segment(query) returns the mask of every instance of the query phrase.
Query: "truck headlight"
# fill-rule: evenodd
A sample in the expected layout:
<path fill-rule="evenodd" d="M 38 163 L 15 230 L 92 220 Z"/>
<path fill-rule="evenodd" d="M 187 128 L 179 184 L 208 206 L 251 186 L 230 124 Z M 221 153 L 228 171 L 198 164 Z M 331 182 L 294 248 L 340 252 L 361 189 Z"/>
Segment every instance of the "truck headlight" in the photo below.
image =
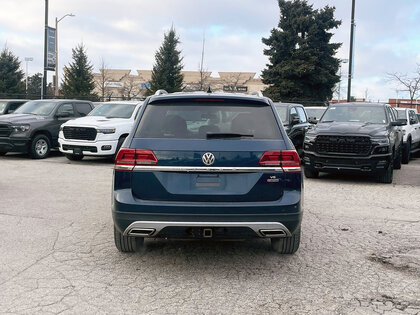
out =
<path fill-rule="evenodd" d="M 388 145 L 390 142 L 388 137 L 375 137 L 371 138 L 371 141 L 376 144 L 383 145 Z"/>
<path fill-rule="evenodd" d="M 29 130 L 30 129 L 30 125 L 14 125 L 12 126 L 13 132 L 19 133 L 17 132 L 25 132 Z"/>
<path fill-rule="evenodd" d="M 307 134 L 306 133 L 304 142 L 314 142 L 316 138 L 316 135 Z"/>
<path fill-rule="evenodd" d="M 102 129 L 97 129 L 97 132 L 100 133 L 107 134 L 111 134 L 115 133 L 116 129 L 117 128 L 100 128 Z"/>

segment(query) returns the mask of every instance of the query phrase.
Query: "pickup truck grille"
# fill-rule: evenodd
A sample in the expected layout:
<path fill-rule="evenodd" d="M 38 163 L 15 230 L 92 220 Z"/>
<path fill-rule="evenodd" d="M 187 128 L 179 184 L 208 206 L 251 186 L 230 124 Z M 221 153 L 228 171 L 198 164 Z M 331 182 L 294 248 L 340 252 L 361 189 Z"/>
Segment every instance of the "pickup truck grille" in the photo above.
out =
<path fill-rule="evenodd" d="M 0 137 L 9 137 L 12 131 L 9 125 L 1 124 L 0 127 Z"/>
<path fill-rule="evenodd" d="M 317 136 L 315 143 L 316 145 L 317 152 L 323 154 L 335 154 L 368 155 L 371 149 L 371 143 L 369 137 L 357 136 L 341 136 L 325 135 Z"/>
<path fill-rule="evenodd" d="M 91 141 L 95 140 L 97 133 L 96 129 L 95 128 L 81 127 L 67 127 L 67 126 L 63 128 L 63 132 L 64 136 L 67 139 L 82 140 L 87 140 Z"/>

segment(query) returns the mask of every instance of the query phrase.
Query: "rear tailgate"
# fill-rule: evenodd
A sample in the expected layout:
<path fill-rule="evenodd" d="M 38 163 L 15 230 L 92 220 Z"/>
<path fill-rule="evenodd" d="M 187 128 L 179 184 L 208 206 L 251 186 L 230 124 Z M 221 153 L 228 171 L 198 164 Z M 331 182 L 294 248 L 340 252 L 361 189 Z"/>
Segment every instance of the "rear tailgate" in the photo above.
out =
<path fill-rule="evenodd" d="M 271 201 L 280 199 L 283 193 L 285 174 L 280 167 L 261 167 L 259 162 L 264 152 L 284 148 L 284 142 L 280 140 L 260 141 L 250 140 L 187 140 L 173 139 L 169 140 L 161 139 L 133 139 L 132 147 L 152 150 L 158 161 L 157 165 L 150 166 L 146 165 L 136 166 L 132 175 L 132 192 L 135 197 L 144 200 L 166 201 L 213 202 L 238 202 Z M 210 166 L 205 165 L 202 158 L 205 153 L 213 153 L 215 163 Z"/>

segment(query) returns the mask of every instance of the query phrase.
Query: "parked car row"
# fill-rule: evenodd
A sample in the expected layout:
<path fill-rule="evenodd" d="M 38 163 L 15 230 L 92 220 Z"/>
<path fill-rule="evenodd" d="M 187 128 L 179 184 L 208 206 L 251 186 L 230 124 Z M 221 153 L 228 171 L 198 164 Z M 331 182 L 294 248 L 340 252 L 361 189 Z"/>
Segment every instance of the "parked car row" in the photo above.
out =
<path fill-rule="evenodd" d="M 94 108 L 92 102 L 76 100 L 38 100 L 26 102 L 11 114 L 0 116 L 0 156 L 10 152 L 17 152 L 28 153 L 35 159 L 47 158 L 51 149 L 59 149 L 68 158 L 72 160 L 81 160 L 84 155 L 103 156 L 115 157 L 124 140 L 130 131 L 142 102 L 114 102 L 104 103 Z"/>

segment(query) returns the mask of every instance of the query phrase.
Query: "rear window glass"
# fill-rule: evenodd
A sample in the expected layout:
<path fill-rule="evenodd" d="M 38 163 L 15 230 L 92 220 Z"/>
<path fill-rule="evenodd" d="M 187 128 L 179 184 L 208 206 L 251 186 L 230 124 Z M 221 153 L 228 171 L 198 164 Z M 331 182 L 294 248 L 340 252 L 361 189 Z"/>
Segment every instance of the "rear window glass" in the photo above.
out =
<path fill-rule="evenodd" d="M 135 137 L 148 138 L 215 139 L 281 139 L 282 137 L 273 112 L 270 106 L 251 103 L 239 103 L 223 101 L 224 102 L 195 102 L 157 103 L 148 105 L 137 129 Z"/>

